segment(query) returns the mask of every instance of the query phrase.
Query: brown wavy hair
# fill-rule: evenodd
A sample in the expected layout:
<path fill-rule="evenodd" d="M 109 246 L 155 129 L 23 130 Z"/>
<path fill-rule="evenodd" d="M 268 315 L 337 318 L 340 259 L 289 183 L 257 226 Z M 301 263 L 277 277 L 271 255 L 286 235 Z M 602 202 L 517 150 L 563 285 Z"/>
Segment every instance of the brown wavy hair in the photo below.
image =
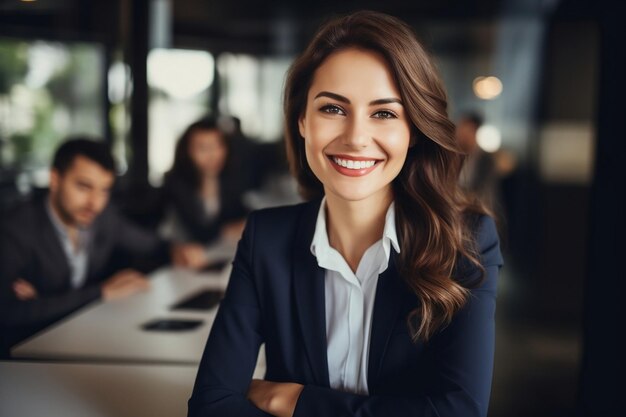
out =
<path fill-rule="evenodd" d="M 478 202 L 466 196 L 458 185 L 458 178 L 465 157 L 454 136 L 455 127 L 448 117 L 446 93 L 433 62 L 408 25 L 394 17 L 373 11 L 362 11 L 334 19 L 321 27 L 305 50 L 295 61 L 288 72 L 284 94 L 284 109 L 286 128 L 286 147 L 291 171 L 298 181 L 301 195 L 307 199 L 323 196 L 323 186 L 313 173 L 306 160 L 304 141 L 299 132 L 298 121 L 305 112 L 307 96 L 316 69 L 333 53 L 349 48 L 357 48 L 376 52 L 384 57 L 392 72 L 410 121 L 412 144 L 403 167 L 393 183 L 397 230 L 401 248 L 396 264 L 401 275 L 420 301 L 419 306 L 408 314 L 407 321 L 414 341 L 427 340 L 438 330 L 446 326 L 468 298 L 470 287 L 480 282 L 484 273 L 475 246 L 473 219 L 488 211 Z M 468 275 L 477 278 L 468 283 L 463 278 Z M 480 273 L 467 274 L 468 266 Z M 461 264 L 465 265 L 464 271 L 458 269 Z"/>

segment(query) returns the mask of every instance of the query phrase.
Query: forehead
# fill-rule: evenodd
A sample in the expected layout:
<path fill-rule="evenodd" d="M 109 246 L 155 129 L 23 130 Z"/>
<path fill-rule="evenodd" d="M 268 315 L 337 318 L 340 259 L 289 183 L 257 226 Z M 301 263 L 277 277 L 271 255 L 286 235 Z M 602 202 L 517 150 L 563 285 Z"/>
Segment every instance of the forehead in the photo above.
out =
<path fill-rule="evenodd" d="M 110 186 L 114 180 L 114 174 L 111 172 L 104 169 L 101 165 L 82 155 L 78 155 L 74 159 L 72 163 L 68 168 L 64 174 L 64 176 L 88 181 L 105 186 Z"/>
<path fill-rule="evenodd" d="M 192 133 L 191 140 L 192 144 L 206 144 L 208 143 L 213 144 L 217 143 L 218 144 L 223 144 L 223 137 L 220 131 L 216 129 L 204 129 L 202 130 L 197 130 Z"/>
<path fill-rule="evenodd" d="M 388 63 L 381 54 L 373 51 L 356 48 L 349 48 L 334 53 L 327 57 L 317 69 L 314 74 L 309 93 L 316 94 L 321 91 L 329 91 L 349 97 L 370 99 L 396 97 L 400 96 L 398 87 Z"/>

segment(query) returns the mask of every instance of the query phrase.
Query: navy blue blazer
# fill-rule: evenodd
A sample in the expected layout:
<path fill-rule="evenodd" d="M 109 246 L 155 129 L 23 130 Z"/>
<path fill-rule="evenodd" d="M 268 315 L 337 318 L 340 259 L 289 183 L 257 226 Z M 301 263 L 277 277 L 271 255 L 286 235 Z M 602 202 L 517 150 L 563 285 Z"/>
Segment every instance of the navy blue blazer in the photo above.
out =
<path fill-rule="evenodd" d="M 472 290 L 468 301 L 446 328 L 438 332 L 426 343 L 412 343 L 406 321 L 407 315 L 420 301 L 398 274 L 393 253 L 387 270 L 380 275 L 376 292 L 372 323 L 368 370 L 369 396 L 336 391 L 329 387 L 325 318 L 324 269 L 320 268 L 310 249 L 320 200 L 294 206 L 260 210 L 250 215 L 234 261 L 230 280 L 207 342 L 189 403 L 189 416 L 267 416 L 245 398 L 255 366 L 260 345 L 265 342 L 267 366 L 265 379 L 278 382 L 296 382 L 304 385 L 293 416 L 406 416 L 459 417 L 486 416 L 491 386 L 494 349 L 494 320 L 497 274 L 502 263 L 497 232 L 493 220 L 486 215 L 477 219 L 475 230 L 485 272 L 483 281 Z M 475 268 L 469 268 L 457 267 L 459 281 L 473 281 L 481 273 Z"/>

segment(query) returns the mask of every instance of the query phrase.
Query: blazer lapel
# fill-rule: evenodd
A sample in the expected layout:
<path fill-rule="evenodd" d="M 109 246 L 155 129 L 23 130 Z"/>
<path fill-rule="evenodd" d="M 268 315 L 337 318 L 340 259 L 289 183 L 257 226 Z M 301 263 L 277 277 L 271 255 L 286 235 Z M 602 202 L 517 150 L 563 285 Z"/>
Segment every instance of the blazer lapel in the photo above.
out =
<path fill-rule="evenodd" d="M 318 266 L 315 256 L 311 253 L 310 246 L 313 236 L 320 202 L 313 203 L 306 205 L 301 216 L 294 246 L 293 267 L 293 276 L 295 297 L 299 322 L 305 347 L 315 384 L 324 387 L 329 387 L 328 363 L 327 356 L 325 305 L 325 270 Z"/>
<path fill-rule="evenodd" d="M 62 286 L 66 288 L 71 288 L 71 281 L 70 277 L 71 273 L 68 261 L 60 239 L 45 206 L 47 203 L 47 198 L 44 198 L 43 201 L 38 201 L 39 207 L 38 206 L 40 225 L 40 237 L 43 241 L 50 258 L 55 260 L 57 270 L 55 274 L 50 274 L 50 276 L 61 276 L 65 278 Z"/>
<path fill-rule="evenodd" d="M 372 318 L 369 355 L 368 364 L 368 386 L 371 393 L 375 386 L 382 363 L 383 358 L 403 301 L 405 292 L 402 280 L 397 271 L 395 264 L 396 252 L 392 249 L 388 267 L 379 277 L 377 285 Z"/>

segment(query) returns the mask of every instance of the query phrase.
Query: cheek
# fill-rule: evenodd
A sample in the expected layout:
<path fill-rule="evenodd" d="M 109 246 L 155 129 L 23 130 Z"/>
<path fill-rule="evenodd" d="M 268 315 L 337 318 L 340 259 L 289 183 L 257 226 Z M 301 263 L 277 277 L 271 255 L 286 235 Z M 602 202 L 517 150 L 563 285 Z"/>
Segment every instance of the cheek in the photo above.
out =
<path fill-rule="evenodd" d="M 317 159 L 316 159 L 319 152 L 315 145 L 315 142 L 309 139 L 305 139 L 305 152 L 306 160 L 310 168 L 315 172 L 318 164 Z"/>
<path fill-rule="evenodd" d="M 207 159 L 207 155 L 205 151 L 198 150 L 191 154 L 191 158 L 193 162 L 196 166 L 201 166 L 205 164 Z"/>
<path fill-rule="evenodd" d="M 382 149 L 391 157 L 403 161 L 407 155 L 410 143 L 410 132 L 408 128 L 398 127 L 400 128 L 386 132 L 384 139 L 381 143 Z"/>
<path fill-rule="evenodd" d="M 407 155 L 409 147 L 409 142 L 408 138 L 406 139 L 403 138 L 402 140 L 398 140 L 398 141 L 392 144 L 392 147 L 390 151 L 394 157 L 400 160 L 404 161 Z"/>
<path fill-rule="evenodd" d="M 64 205 L 68 208 L 77 208 L 85 204 L 86 200 L 86 193 L 80 191 L 80 190 L 73 187 L 68 187 L 63 194 L 62 197 Z"/>
<path fill-rule="evenodd" d="M 311 115 L 306 119 L 310 122 L 306 124 L 306 130 L 307 136 L 305 136 L 307 141 L 311 142 L 312 147 L 321 148 L 322 149 L 335 139 L 341 136 L 343 125 L 342 121 L 338 120 L 328 120 L 317 115 Z"/>
<path fill-rule="evenodd" d="M 213 159 L 215 163 L 222 163 L 225 161 L 227 154 L 226 150 L 222 148 L 219 148 L 214 151 L 213 155 Z"/>
<path fill-rule="evenodd" d="M 407 155 L 406 151 L 403 152 L 401 151 L 392 157 L 393 163 L 391 167 L 393 172 L 393 176 L 394 178 L 399 175 L 399 174 L 403 167 L 406 161 Z"/>
<path fill-rule="evenodd" d="M 91 193 L 87 191 L 78 190 L 75 194 L 75 201 L 79 204 L 85 204 L 91 200 L 93 200 L 91 196 Z"/>
<path fill-rule="evenodd" d="M 109 194 L 107 193 L 101 193 L 99 196 L 97 205 L 98 210 L 102 210 L 107 204 L 109 200 Z"/>
<path fill-rule="evenodd" d="M 405 164 L 407 155 L 403 154 L 404 155 L 399 155 L 394 162 L 393 168 L 394 174 L 393 173 L 394 178 L 398 176 L 404 165 Z"/>
<path fill-rule="evenodd" d="M 319 143 L 315 143 L 307 139 L 305 141 L 305 152 L 306 162 L 313 174 L 320 182 L 324 183 L 325 174 L 325 170 L 326 170 L 323 152 L 323 147 L 319 147 Z"/>

